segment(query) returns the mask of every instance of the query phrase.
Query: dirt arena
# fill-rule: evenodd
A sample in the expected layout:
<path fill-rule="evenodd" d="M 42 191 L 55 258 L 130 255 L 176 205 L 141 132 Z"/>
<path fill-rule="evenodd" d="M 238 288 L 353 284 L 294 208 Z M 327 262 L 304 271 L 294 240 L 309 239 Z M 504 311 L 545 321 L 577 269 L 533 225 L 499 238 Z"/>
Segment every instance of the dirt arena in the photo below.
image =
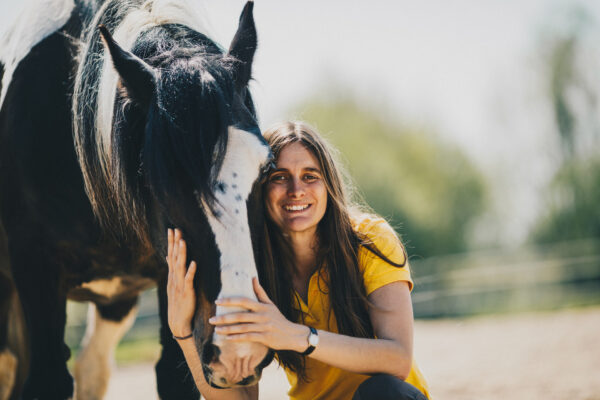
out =
<path fill-rule="evenodd" d="M 415 356 L 428 381 L 434 398 L 441 400 L 467 400 L 471 399 L 500 400 L 510 399 L 545 400 L 600 400 L 600 307 L 544 313 L 496 316 L 457 320 L 417 321 L 416 326 Z M 153 366 L 148 364 L 116 368 L 107 396 L 108 400 L 141 400 L 156 399 Z M 260 385 L 260 400 L 286 399 L 287 382 L 281 370 L 272 365 L 266 371 Z"/>

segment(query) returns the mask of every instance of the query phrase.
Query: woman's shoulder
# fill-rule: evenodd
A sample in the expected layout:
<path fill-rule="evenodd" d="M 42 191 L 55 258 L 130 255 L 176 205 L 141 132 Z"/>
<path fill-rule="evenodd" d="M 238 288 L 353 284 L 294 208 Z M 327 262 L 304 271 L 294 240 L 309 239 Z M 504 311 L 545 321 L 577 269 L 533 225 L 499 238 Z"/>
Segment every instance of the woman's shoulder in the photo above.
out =
<path fill-rule="evenodd" d="M 385 219 L 371 214 L 364 214 L 353 220 L 354 229 L 363 237 L 363 244 L 359 249 L 359 267 L 362 273 L 367 294 L 386 284 L 396 281 L 407 281 L 412 290 L 412 281 L 405 250 L 397 234 Z"/>
<path fill-rule="evenodd" d="M 373 243 L 378 249 L 391 248 L 398 246 L 402 246 L 401 241 L 395 230 L 390 225 L 386 220 L 379 216 L 372 214 L 363 213 L 353 217 L 352 222 L 354 231 L 367 238 L 367 243 Z"/>

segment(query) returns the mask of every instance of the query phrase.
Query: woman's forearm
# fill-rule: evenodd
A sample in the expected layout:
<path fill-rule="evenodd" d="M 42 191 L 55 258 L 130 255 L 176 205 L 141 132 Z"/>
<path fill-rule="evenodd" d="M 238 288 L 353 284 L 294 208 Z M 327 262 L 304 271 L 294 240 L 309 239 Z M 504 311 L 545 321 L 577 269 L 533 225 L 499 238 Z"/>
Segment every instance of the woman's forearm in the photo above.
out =
<path fill-rule="evenodd" d="M 313 352 L 309 357 L 338 368 L 357 373 L 366 374 L 386 373 L 404 380 L 409 374 L 412 364 L 412 349 L 407 349 L 397 342 L 390 339 L 373 339 L 357 338 L 325 331 L 319 330 L 319 343 Z M 307 344 L 303 344 L 305 349 Z"/>
<path fill-rule="evenodd" d="M 191 372 L 197 387 L 201 394 L 208 400 L 256 400 L 258 397 L 258 389 L 256 385 L 247 388 L 225 389 L 217 389 L 212 387 L 207 383 L 202 370 L 201 361 L 198 354 L 193 340 L 179 340 L 178 342 L 183 352 L 188 366 Z"/>
<path fill-rule="evenodd" d="M 315 350 L 309 357 L 330 365 L 349 371 L 366 374 L 386 373 L 404 379 L 408 376 L 412 363 L 412 311 L 408 286 L 404 281 L 397 285 L 389 284 L 373 292 L 370 298 L 374 305 L 370 312 L 374 331 L 378 339 L 363 339 L 319 330 L 319 343 Z M 259 302 L 244 298 L 220 299 L 219 305 L 245 308 L 253 312 L 238 312 L 212 318 L 209 322 L 216 325 L 215 331 L 220 334 L 227 335 L 229 340 L 238 341 L 252 341 L 263 344 L 275 350 L 289 350 L 302 353 L 308 346 L 307 338 L 309 333 L 309 327 L 287 320 L 268 297 L 256 279 L 253 280 Z"/>

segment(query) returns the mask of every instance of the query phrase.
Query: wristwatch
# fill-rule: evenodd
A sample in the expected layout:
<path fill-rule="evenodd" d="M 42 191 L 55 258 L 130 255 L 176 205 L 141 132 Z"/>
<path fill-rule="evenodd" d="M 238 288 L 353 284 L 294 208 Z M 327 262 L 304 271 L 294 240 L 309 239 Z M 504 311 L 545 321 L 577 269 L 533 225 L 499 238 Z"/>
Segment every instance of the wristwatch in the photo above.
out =
<path fill-rule="evenodd" d="M 310 331 L 308 337 L 307 335 L 308 348 L 302 353 L 301 354 L 305 356 L 306 356 L 312 353 L 315 349 L 319 342 L 319 338 L 318 333 L 316 329 L 312 327 L 309 327 Z"/>

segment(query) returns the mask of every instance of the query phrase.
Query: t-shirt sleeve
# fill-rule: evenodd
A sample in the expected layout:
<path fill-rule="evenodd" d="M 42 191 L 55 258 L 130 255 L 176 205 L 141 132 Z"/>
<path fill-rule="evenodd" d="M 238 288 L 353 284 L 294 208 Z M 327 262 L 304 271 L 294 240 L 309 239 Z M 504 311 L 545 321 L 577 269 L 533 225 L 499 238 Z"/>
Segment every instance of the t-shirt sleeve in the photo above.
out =
<path fill-rule="evenodd" d="M 377 289 L 390 283 L 398 281 L 407 281 L 412 292 L 413 284 L 410 269 L 403 246 L 393 230 L 384 220 L 379 220 L 369 225 L 365 230 L 360 229 L 370 240 L 379 252 L 395 263 L 404 266 L 398 267 L 390 264 L 386 261 L 363 246 L 359 251 L 359 260 L 360 268 L 363 273 L 363 278 L 367 296 Z"/>

